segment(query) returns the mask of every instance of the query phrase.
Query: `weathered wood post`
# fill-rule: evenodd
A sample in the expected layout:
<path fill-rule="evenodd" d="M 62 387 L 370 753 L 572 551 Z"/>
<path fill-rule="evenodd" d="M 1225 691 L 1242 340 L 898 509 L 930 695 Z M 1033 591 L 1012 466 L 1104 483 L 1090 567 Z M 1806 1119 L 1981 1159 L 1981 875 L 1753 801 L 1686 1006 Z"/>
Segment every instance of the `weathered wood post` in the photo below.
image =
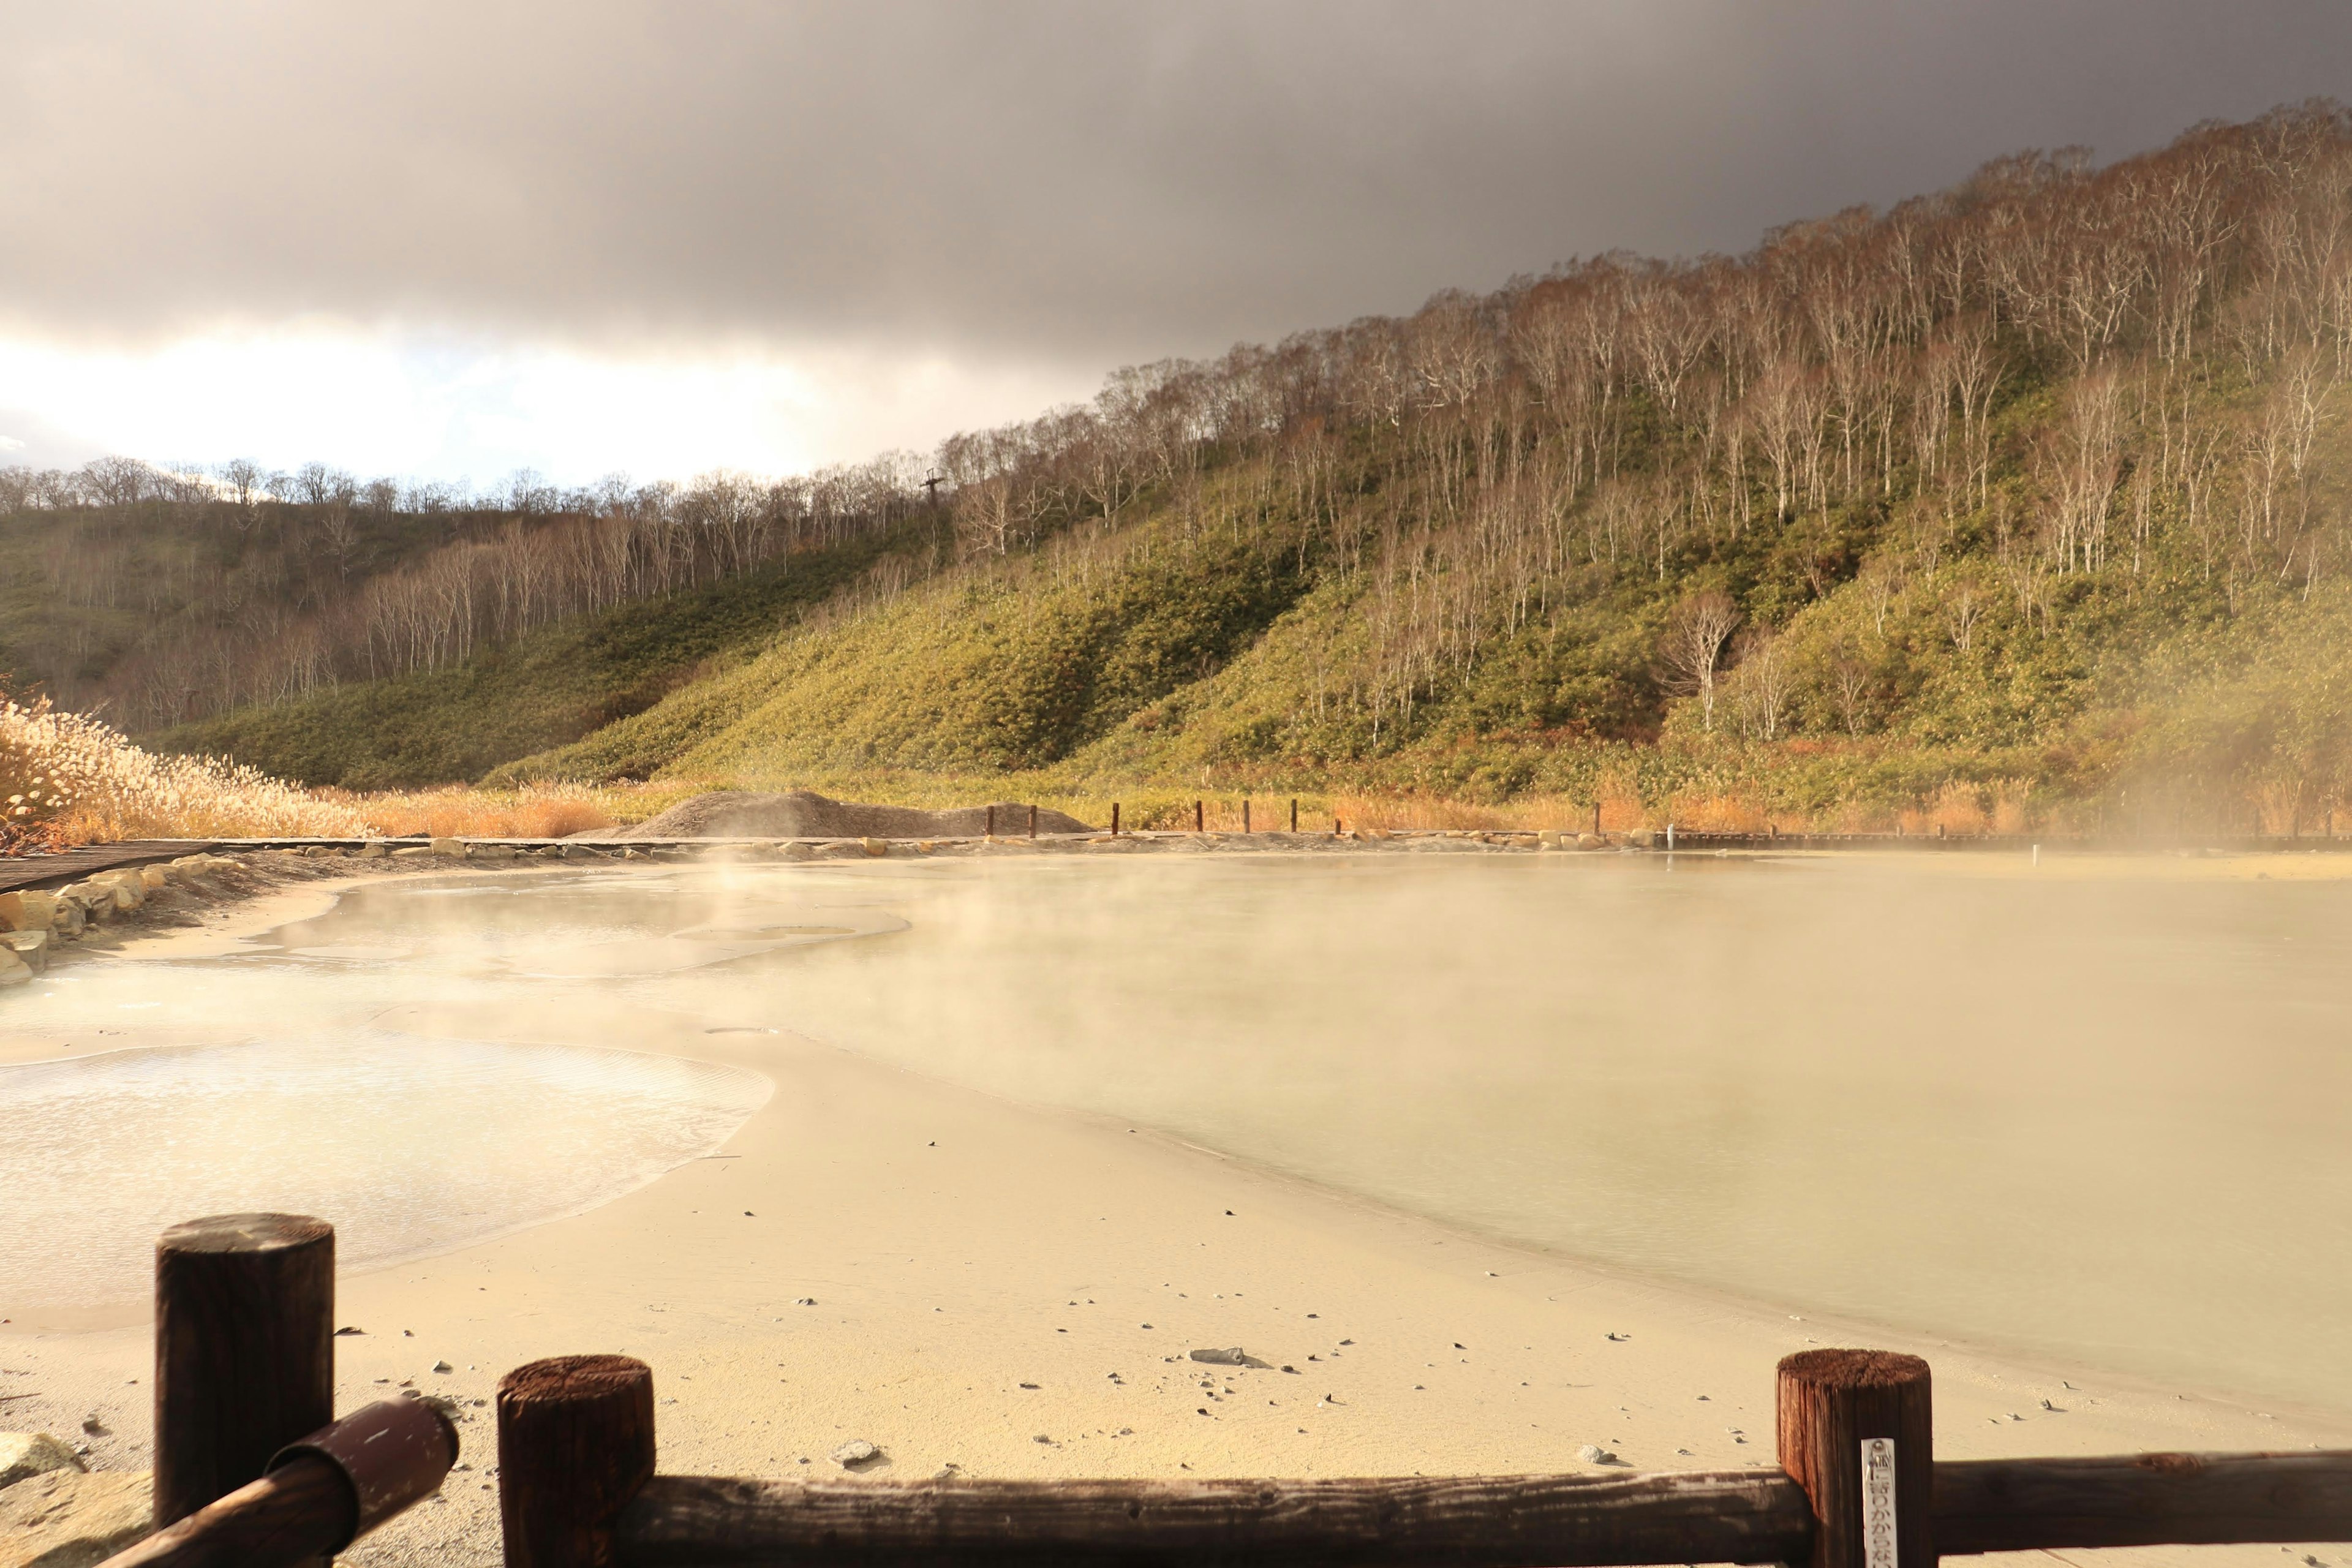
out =
<path fill-rule="evenodd" d="M 533 1362 L 507 1373 L 499 1384 L 496 1405 L 501 1519 L 506 1568 L 610 1568 L 614 1557 L 614 1529 L 620 1511 L 654 1474 L 656 1460 L 654 1385 L 649 1367 L 634 1358 L 614 1355 L 571 1355 Z"/>
<path fill-rule="evenodd" d="M 1601 801 L 1596 798 L 1593 807 L 1593 820 L 1592 832 L 1597 838 L 1602 836 L 1602 808 Z"/>
<path fill-rule="evenodd" d="M 1196 799 L 1195 805 L 1195 834 L 1204 833 L 1204 804 L 1202 800 Z"/>
<path fill-rule="evenodd" d="M 1113 837 L 1120 835 L 1120 804 L 1113 801 L 1111 808 L 1110 832 Z"/>
<path fill-rule="evenodd" d="M 1815 1522 L 1810 1568 L 1930 1568 L 1937 1561 L 1933 1538 L 1934 1473 L 1930 1370 L 1917 1356 L 1861 1350 L 1824 1349 L 1792 1354 L 1780 1363 L 1778 1384 L 1778 1445 L 1780 1463 L 1805 1493 Z"/>
<path fill-rule="evenodd" d="M 995 806 L 992 803 L 986 808 L 984 833 L 985 837 L 992 838 L 995 835 Z"/>
<path fill-rule="evenodd" d="M 328 1222 L 299 1215 L 240 1214 L 194 1219 L 163 1232 L 156 1252 L 153 1519 L 158 1531 L 259 1479 L 272 1455 L 332 1421 L 334 1232 Z"/>
<path fill-rule="evenodd" d="M 1298 800 L 1294 796 L 1290 801 L 1289 811 L 1289 831 L 1295 835 L 1298 830 Z"/>
<path fill-rule="evenodd" d="M 1249 800 L 1245 797 L 1242 803 L 1242 830 L 1244 835 L 1251 833 L 1251 808 Z"/>
<path fill-rule="evenodd" d="M 1037 806 L 1033 803 L 1027 806 L 1027 837 L 1032 839 L 1035 838 L 1037 832 Z"/>

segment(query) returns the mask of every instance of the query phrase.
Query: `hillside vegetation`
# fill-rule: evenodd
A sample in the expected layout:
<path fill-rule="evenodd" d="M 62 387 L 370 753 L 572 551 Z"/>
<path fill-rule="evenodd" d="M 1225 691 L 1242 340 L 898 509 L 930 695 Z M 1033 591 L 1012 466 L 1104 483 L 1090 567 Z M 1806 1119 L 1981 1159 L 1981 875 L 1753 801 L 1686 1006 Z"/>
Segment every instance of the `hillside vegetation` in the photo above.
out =
<path fill-rule="evenodd" d="M 774 616 L 746 624 L 747 607 L 774 597 L 774 581 L 811 564 L 821 595 L 845 563 L 861 560 L 908 515 L 911 458 L 891 454 L 872 463 L 772 482 L 719 472 L 690 483 L 631 486 L 622 478 L 561 492 L 521 472 L 494 495 L 357 478 L 316 463 L 287 475 L 237 460 L 207 473 L 107 458 L 68 473 L 0 467 L 0 679 L 142 732 L 351 689 L 360 684 L 500 665 L 520 674 L 529 708 L 568 700 L 588 727 L 625 710 L 649 671 L 698 659 L 744 629 L 773 630 Z M 667 598 L 677 615 L 622 616 L 575 654 L 615 668 L 572 670 L 556 679 L 563 692 L 537 692 L 541 671 L 495 658 L 535 632 Z M 404 695 L 364 700 L 359 723 L 428 710 L 474 690 L 471 680 L 425 680 Z M 446 752 L 395 751 L 378 768 L 433 767 L 436 780 L 468 752 L 467 742 Z M 524 733 L 532 746 L 581 732 L 534 712 Z M 365 755 L 368 740 L 358 735 L 306 742 L 321 755 Z M 747 594 L 702 592 L 754 574 L 772 582 Z"/>
<path fill-rule="evenodd" d="M 375 680 L 337 682 L 285 701 L 250 706 L 160 732 L 153 741 L 164 750 L 236 756 L 277 775 L 311 784 L 373 791 L 474 779 L 515 756 L 575 740 L 763 647 L 780 625 L 817 605 L 837 610 L 877 561 L 919 546 L 925 531 L 900 525 L 788 561 L 776 560 L 697 589 L 625 602 L 602 614 L 562 620 L 466 659 Z"/>
<path fill-rule="evenodd" d="M 307 778 L 391 782 L 435 766 L 499 782 L 654 778 L 951 796 L 1000 792 L 1008 773 L 1053 796 L 1250 788 L 1566 799 L 1691 822 L 1929 820 L 2279 831 L 2318 823 L 2352 785 L 2352 530 L 2347 530 L 2347 372 L 2352 369 L 2352 121 L 2317 104 L 2191 132 L 2165 150 L 2095 169 L 2078 154 L 2018 154 L 1937 195 L 1779 229 L 1747 256 L 1668 262 L 1611 255 L 1385 319 L 1118 374 L 1093 405 L 947 442 L 936 509 L 903 477 L 859 514 L 880 519 L 829 573 L 742 580 L 561 620 L 423 679 L 351 683 L 173 735 Z M 400 725 L 424 736 L 373 774 L 362 755 Z"/>

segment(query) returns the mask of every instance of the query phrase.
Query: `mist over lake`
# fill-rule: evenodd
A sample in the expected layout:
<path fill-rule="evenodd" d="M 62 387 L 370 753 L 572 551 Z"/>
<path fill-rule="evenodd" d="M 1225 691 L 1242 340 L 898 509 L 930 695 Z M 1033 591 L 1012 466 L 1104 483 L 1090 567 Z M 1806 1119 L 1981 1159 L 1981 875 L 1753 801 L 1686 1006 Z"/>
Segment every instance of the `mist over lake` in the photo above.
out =
<path fill-rule="evenodd" d="M 2352 1155 L 2333 1123 L 2351 1083 L 2352 887 L 2316 856 L 2263 863 L 2144 858 L 1733 859 L 1710 857 L 1254 858 L 1116 862 L 1064 859 L 701 868 L 372 886 L 236 957 L 89 964 L 10 1016 L 35 1031 L 101 1016 L 124 1047 L 160 1038 L 313 1040 L 285 1093 L 332 1053 L 350 1066 L 346 1099 L 391 1084 L 402 1110 L 363 1137 L 406 1168 L 364 1176 L 345 1204 L 358 1236 L 419 1226 L 433 1169 L 457 1169 L 485 1105 L 462 1075 L 436 1089 L 454 1049 L 530 1061 L 530 1078 L 640 1119 L 647 1149 L 691 1150 L 710 1089 L 674 1097 L 626 1066 L 629 1037 L 549 1037 L 532 999 L 592 986 L 624 1006 L 676 1014 L 756 1058 L 763 1034 L 794 1034 L 1013 1099 L 1123 1121 L 1377 1203 L 1634 1274 L 2197 1388 L 2352 1410 L 2352 1338 L 2340 1323 Z M 152 1193 L 174 1157 L 163 1131 L 213 1117 L 204 1063 L 229 1088 L 270 1076 L 267 1056 L 129 1053 L 0 1071 L 0 1125 L 47 1125 L 77 1075 L 97 1095 L 135 1070 L 191 1079 L 178 1108 L 137 1100 L 158 1151 L 121 1169 L 79 1168 L 69 1191 L 25 1184 L 54 1142 L 0 1138 L 0 1189 L 36 1209 L 117 1213 L 124 1183 Z M 520 1100 L 519 1183 L 445 1246 L 537 1213 L 532 1161 L 572 1163 L 545 1110 Z M 262 1192 L 311 1155 L 304 1140 L 252 1142 L 238 1156 Z M 430 1037 L 403 1033 L 419 997 L 446 1019 Z M 602 1053 L 597 1079 L 566 1066 L 583 1047 Z M 498 1044 L 453 1047 L 469 1018 Z"/>

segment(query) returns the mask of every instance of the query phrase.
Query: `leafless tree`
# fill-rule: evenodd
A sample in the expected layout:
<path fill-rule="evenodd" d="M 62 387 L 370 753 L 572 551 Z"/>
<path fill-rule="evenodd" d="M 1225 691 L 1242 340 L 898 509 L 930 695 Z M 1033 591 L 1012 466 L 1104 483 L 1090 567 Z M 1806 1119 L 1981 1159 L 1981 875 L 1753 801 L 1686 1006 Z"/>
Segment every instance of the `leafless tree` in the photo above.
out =
<path fill-rule="evenodd" d="M 1945 619 L 1948 634 L 1957 650 L 1964 654 L 1970 650 L 1976 627 L 1982 619 L 1983 606 L 1972 585 L 1964 581 L 1956 585 L 1945 602 Z"/>
<path fill-rule="evenodd" d="M 1870 662 L 1852 644 L 1841 643 L 1831 656 L 1830 669 L 1832 688 L 1843 723 L 1850 736 L 1859 736 L 1865 720 L 1868 697 L 1875 676 Z"/>
<path fill-rule="evenodd" d="M 1736 644 L 1738 658 L 1734 671 L 1744 728 L 1752 736 L 1768 742 L 1780 737 L 1791 695 L 1793 672 L 1782 649 L 1780 636 L 1769 627 L 1753 626 Z"/>
<path fill-rule="evenodd" d="M 1673 689 L 1699 698 L 1704 728 L 1712 730 L 1718 679 L 1725 647 L 1743 617 L 1728 595 L 1709 591 L 1692 595 L 1677 605 L 1668 618 L 1663 647 Z"/>

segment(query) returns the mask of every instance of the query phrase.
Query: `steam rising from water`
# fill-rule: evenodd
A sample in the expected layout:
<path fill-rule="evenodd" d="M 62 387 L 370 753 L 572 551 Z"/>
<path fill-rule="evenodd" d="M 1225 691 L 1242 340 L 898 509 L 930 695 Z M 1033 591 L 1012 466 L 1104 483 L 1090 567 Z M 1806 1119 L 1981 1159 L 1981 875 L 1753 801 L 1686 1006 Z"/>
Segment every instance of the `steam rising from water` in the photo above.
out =
<path fill-rule="evenodd" d="M 913 930 L 894 943 L 840 945 L 758 977 L 779 1014 L 856 1049 L 1009 1095 L 1104 1112 L 1442 1219 L 1642 1272 L 2150 1375 L 2352 1408 L 2352 1328 L 2343 1310 L 2351 1247 L 2352 880 L 2220 879 L 2192 862 L 1763 862 L 1570 858 L 1330 861 L 1038 862 L 933 877 L 877 870 Z"/>
<path fill-rule="evenodd" d="M 587 986 L 718 1029 L 791 1028 L 996 1093 L 1118 1117 L 1444 1220 L 1639 1271 L 2096 1365 L 2352 1409 L 2352 1331 L 2341 1310 L 2352 1234 L 2352 1147 L 2338 1125 L 2352 1081 L 2352 880 L 2221 880 L 2173 862 L 2063 863 L 1996 875 L 1988 861 L 1791 863 L 1576 857 L 1391 858 L 875 862 L 369 889 L 267 955 L 173 967 L 173 1017 L 223 1019 L 256 1004 L 346 1018 L 416 994 L 509 1005 Z M 468 1095 L 435 1092 L 456 1059 L 379 1043 L 350 1062 L 401 1061 L 405 1140 L 443 1148 Z M 162 990 L 154 966 L 82 966 L 81 996 L 37 1004 L 50 1017 L 156 1019 L 115 1008 Z M 289 1058 L 285 1125 L 331 1124 L 334 1074 Z M 0 1139 L 0 1206 L 17 1203 L 20 1156 Z M 419 1200 L 387 1173 L 371 1201 L 388 1215 Z M 282 1070 L 258 1054 L 235 1070 L 257 1086 Z M 187 1082 L 230 1068 L 185 1056 Z M 0 1068 L 0 1130 L 16 1113 Z"/>

